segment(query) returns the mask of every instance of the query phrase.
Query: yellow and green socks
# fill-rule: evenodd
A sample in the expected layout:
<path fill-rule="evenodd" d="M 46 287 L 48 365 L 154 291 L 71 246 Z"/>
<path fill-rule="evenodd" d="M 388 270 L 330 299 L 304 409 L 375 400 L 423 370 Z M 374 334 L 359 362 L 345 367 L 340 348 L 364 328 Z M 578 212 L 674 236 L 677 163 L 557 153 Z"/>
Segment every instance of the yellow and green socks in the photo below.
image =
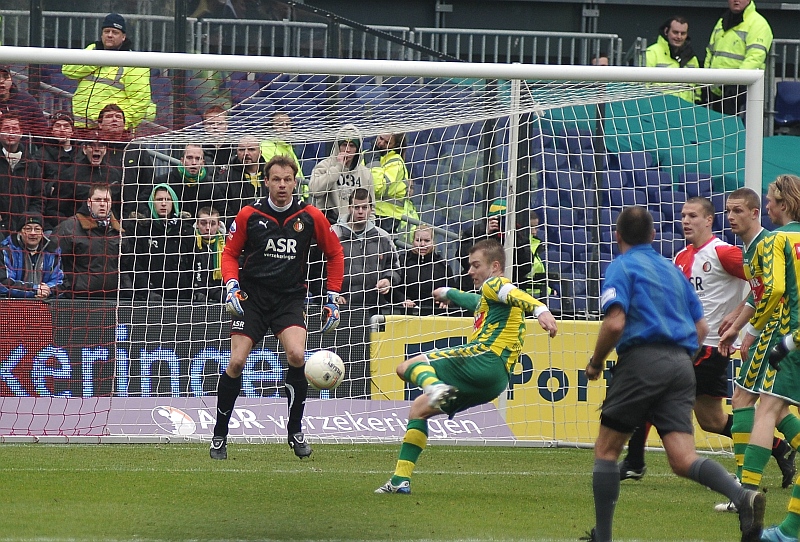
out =
<path fill-rule="evenodd" d="M 428 436 L 428 425 L 426 420 L 422 419 L 410 419 L 408 423 L 407 430 L 401 446 L 395 472 L 391 479 L 391 483 L 396 486 L 402 482 L 410 479 L 418 459 L 426 445 Z"/>
<path fill-rule="evenodd" d="M 425 390 L 429 386 L 443 383 L 438 377 L 433 367 L 429 364 L 425 362 L 419 362 L 409 366 L 404 375 L 405 380 Z"/>
<path fill-rule="evenodd" d="M 753 406 L 733 410 L 733 422 L 731 428 L 733 446 L 737 468 L 737 476 L 741 481 L 742 477 L 742 470 L 745 459 L 745 454 L 749 441 L 754 422 L 755 407 Z"/>
<path fill-rule="evenodd" d="M 742 485 L 750 489 L 757 489 L 760 485 L 764 469 L 768 462 L 772 454 L 771 448 L 765 448 L 752 444 L 747 447 L 745 455 L 741 481 Z"/>

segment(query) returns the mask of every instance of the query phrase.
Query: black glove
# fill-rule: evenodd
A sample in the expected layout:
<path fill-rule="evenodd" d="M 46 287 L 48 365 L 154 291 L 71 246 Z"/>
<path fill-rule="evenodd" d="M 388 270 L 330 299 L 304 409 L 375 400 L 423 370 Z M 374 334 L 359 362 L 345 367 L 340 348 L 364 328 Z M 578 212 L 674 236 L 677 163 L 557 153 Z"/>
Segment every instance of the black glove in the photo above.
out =
<path fill-rule="evenodd" d="M 780 371 L 780 364 L 783 359 L 789 354 L 789 350 L 785 343 L 786 337 L 781 337 L 780 341 L 770 350 L 768 360 L 770 366 L 773 367 L 776 371 Z"/>

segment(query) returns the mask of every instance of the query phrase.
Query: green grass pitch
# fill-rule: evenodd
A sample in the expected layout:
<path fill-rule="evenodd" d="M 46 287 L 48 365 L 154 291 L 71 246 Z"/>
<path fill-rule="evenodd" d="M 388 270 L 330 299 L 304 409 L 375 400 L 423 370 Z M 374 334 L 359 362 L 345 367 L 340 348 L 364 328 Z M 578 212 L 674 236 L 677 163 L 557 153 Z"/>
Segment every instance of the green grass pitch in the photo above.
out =
<path fill-rule="evenodd" d="M 287 446 L 274 444 L 230 444 L 228 461 L 211 461 L 205 444 L 140 445 L 77 445 L 13 444 L 0 446 L 0 541 L 167 540 L 207 540 L 230 541 L 280 540 L 559 541 L 576 540 L 595 523 L 591 490 L 592 450 L 429 445 L 422 456 L 412 480 L 412 495 L 375 495 L 372 491 L 387 480 L 393 470 L 398 446 L 370 444 L 346 445 L 316 444 L 311 460 L 297 460 Z M 648 473 L 641 482 L 623 481 L 615 521 L 616 540 L 738 541 L 739 537 L 737 516 L 713 512 L 712 505 L 723 500 L 718 494 L 670 474 L 664 453 L 648 452 Z M 779 470 L 771 461 L 763 480 L 768 491 L 767 524 L 778 522 L 784 515 L 791 490 L 781 490 Z M 731 457 L 720 457 L 725 466 L 733 469 Z"/>

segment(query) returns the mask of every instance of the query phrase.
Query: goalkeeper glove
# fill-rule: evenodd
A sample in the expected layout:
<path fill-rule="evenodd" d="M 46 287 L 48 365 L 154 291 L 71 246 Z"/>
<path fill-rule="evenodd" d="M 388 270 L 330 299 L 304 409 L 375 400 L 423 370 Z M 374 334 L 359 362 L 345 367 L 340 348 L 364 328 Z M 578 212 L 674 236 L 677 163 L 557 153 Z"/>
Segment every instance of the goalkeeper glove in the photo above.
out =
<path fill-rule="evenodd" d="M 244 309 L 241 303 L 247 299 L 247 294 L 240 289 L 238 280 L 234 279 L 230 279 L 226 284 L 227 294 L 225 298 L 225 305 L 228 312 L 234 316 L 244 316 Z"/>
<path fill-rule="evenodd" d="M 780 370 L 780 364 L 781 362 L 795 346 L 791 336 L 791 335 L 780 338 L 782 339 L 773 347 L 769 353 L 768 361 L 771 367 L 773 367 L 776 371 Z M 791 348 L 789 345 L 791 342 Z"/>
<path fill-rule="evenodd" d="M 338 297 L 338 293 L 334 292 L 328 292 L 326 303 L 323 305 L 321 318 L 322 318 L 321 332 L 324 333 L 334 330 L 338 327 L 340 320 L 340 315 L 337 301 Z"/>

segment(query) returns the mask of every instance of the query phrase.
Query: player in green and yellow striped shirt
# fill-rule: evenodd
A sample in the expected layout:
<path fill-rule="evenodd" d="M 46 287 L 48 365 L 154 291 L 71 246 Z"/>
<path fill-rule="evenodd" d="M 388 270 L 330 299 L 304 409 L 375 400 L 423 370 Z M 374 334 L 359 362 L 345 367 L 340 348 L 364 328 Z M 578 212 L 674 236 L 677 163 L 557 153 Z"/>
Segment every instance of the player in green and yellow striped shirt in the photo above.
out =
<path fill-rule="evenodd" d="M 444 304 L 453 303 L 475 312 L 473 330 L 466 344 L 419 354 L 401 363 L 396 370 L 398 377 L 423 389 L 424 393 L 415 399 L 410 408 L 408 424 L 394 475 L 387 483 L 377 489 L 375 493 L 410 493 L 410 478 L 416 463 L 427 442 L 428 427 L 427 418 L 444 413 L 453 416 L 458 412 L 494 400 L 506 389 L 510 373 L 522 350 L 526 328 L 525 313 L 532 312 L 541 326 L 553 338 L 557 332 L 556 321 L 545 305 L 511 283 L 503 274 L 505 259 L 504 247 L 494 240 L 485 240 L 477 243 L 469 251 L 469 275 L 481 294 L 464 292 L 454 288 L 439 288 L 433 292 L 434 298 Z"/>
<path fill-rule="evenodd" d="M 769 185 L 767 196 L 767 210 L 772 222 L 781 226 L 759 243 L 753 267 L 754 276 L 761 276 L 764 292 L 758 301 L 742 342 L 742 351 L 745 352 L 774 319 L 778 319 L 777 332 L 782 335 L 800 327 L 800 222 L 800 176 L 782 175 Z M 789 412 L 789 405 L 800 405 L 800 351 L 796 350 L 788 353 L 778 372 L 773 366 L 768 366 L 760 386 L 759 400 L 749 444 L 746 450 L 741 480 L 744 487 L 759 488 L 764 468 L 770 457 L 774 430 L 781 432 L 793 448 L 800 449 L 800 418 Z M 800 485 L 795 481 L 789 505 L 789 512 L 781 525 L 765 529 L 761 539 L 771 541 L 797 540 L 800 533 Z"/>

